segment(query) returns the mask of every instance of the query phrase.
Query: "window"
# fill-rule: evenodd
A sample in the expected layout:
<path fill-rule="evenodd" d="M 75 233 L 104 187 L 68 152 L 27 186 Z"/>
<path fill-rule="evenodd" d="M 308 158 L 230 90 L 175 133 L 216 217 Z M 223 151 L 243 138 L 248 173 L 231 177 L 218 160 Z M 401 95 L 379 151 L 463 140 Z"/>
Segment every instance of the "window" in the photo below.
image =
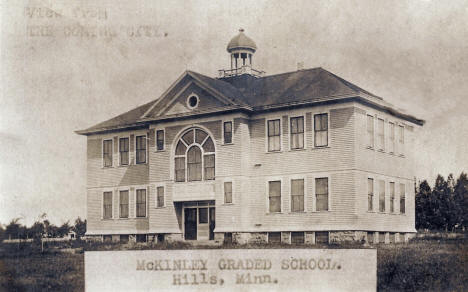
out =
<path fill-rule="evenodd" d="M 381 180 L 379 182 L 379 211 L 381 212 L 385 212 L 385 181 Z"/>
<path fill-rule="evenodd" d="M 305 233 L 303 232 L 291 232 L 291 243 L 294 244 L 304 244 L 305 242 Z"/>
<path fill-rule="evenodd" d="M 316 178 L 315 181 L 316 204 L 316 211 L 327 211 L 328 209 L 328 191 L 329 193 L 328 186 L 328 178 Z"/>
<path fill-rule="evenodd" d="M 138 189 L 140 190 L 136 190 L 136 217 L 146 217 L 146 189 Z"/>
<path fill-rule="evenodd" d="M 224 203 L 232 203 L 232 182 L 224 182 Z"/>
<path fill-rule="evenodd" d="M 367 142 L 369 147 L 373 148 L 374 146 L 374 117 L 370 115 L 367 115 Z"/>
<path fill-rule="evenodd" d="M 328 244 L 329 242 L 329 232 L 325 231 L 320 231 L 322 232 L 315 232 L 315 240 L 316 244 Z"/>
<path fill-rule="evenodd" d="M 304 211 L 304 179 L 294 179 L 292 180 L 291 181 L 291 211 L 294 212 L 300 212 Z"/>
<path fill-rule="evenodd" d="M 129 138 L 120 138 L 119 141 L 119 147 L 120 161 L 120 165 L 128 165 L 129 163 Z"/>
<path fill-rule="evenodd" d="M 112 201 L 112 192 L 104 192 L 103 195 L 103 219 L 108 219 L 112 218 L 112 208 L 113 210 Z"/>
<path fill-rule="evenodd" d="M 129 241 L 129 235 L 120 235 L 120 243 L 128 243 Z"/>
<path fill-rule="evenodd" d="M 183 133 L 177 144 L 175 151 L 175 181 L 178 182 L 192 181 L 211 180 L 215 180 L 215 148 L 214 143 L 210 136 L 203 130 L 196 128 L 191 128 Z"/>
<path fill-rule="evenodd" d="M 281 181 L 270 181 L 269 184 L 269 212 L 281 212 Z"/>
<path fill-rule="evenodd" d="M 314 115 L 314 135 L 315 147 L 327 146 L 328 144 L 328 114 L 324 113 L 326 114 L 318 114 Z"/>
<path fill-rule="evenodd" d="M 395 184 L 394 182 L 390 182 L 389 186 L 390 188 L 390 213 L 394 213 L 394 209 L 395 193 Z"/>
<path fill-rule="evenodd" d="M 142 135 L 144 136 L 136 136 L 136 164 L 141 164 L 146 163 L 146 136 Z"/>
<path fill-rule="evenodd" d="M 399 152 L 402 153 L 403 153 L 404 147 L 404 126 L 401 126 L 400 124 L 399 129 Z"/>
<path fill-rule="evenodd" d="M 304 118 L 305 117 L 302 116 L 298 117 L 292 117 L 290 120 L 290 145 L 291 149 L 303 149 L 304 147 Z"/>
<path fill-rule="evenodd" d="M 385 139 L 384 136 L 384 120 L 382 119 L 378 119 L 377 135 L 378 149 L 380 150 L 384 150 Z"/>
<path fill-rule="evenodd" d="M 200 208 L 198 209 L 199 215 L 198 213 L 199 217 L 199 223 L 201 224 L 208 223 L 208 208 Z"/>
<path fill-rule="evenodd" d="M 269 232 L 268 235 L 268 243 L 281 243 L 281 232 Z"/>
<path fill-rule="evenodd" d="M 103 143 L 103 166 L 106 167 L 111 167 L 112 165 L 113 158 L 112 153 L 112 140 L 104 140 Z"/>
<path fill-rule="evenodd" d="M 395 151 L 395 124 L 391 122 L 389 124 L 389 151 L 390 153 L 394 153 Z"/>
<path fill-rule="evenodd" d="M 128 190 L 124 190 L 126 191 L 120 191 L 119 196 L 119 217 L 122 218 L 128 218 L 129 216 L 129 194 Z"/>
<path fill-rule="evenodd" d="M 406 210 L 405 201 L 406 192 L 405 189 L 405 184 L 400 184 L 400 212 L 401 214 L 405 214 L 405 208 Z"/>
<path fill-rule="evenodd" d="M 232 142 L 232 122 L 230 121 L 223 123 L 224 139 L 224 143 L 227 144 L 233 143 Z"/>
<path fill-rule="evenodd" d="M 164 188 L 163 186 L 159 186 L 158 188 L 157 186 L 157 207 L 164 207 L 165 203 L 164 202 Z"/>
<path fill-rule="evenodd" d="M 374 180 L 372 178 L 368 178 L 368 211 L 373 211 L 373 206 L 374 188 Z"/>
<path fill-rule="evenodd" d="M 164 149 L 164 130 L 157 130 L 156 133 L 156 150 L 159 151 L 165 150 Z"/>
<path fill-rule="evenodd" d="M 187 100 L 187 104 L 190 109 L 195 109 L 197 106 L 198 108 L 199 100 L 198 96 L 194 95 L 191 95 Z"/>
<path fill-rule="evenodd" d="M 268 130 L 267 128 L 268 136 L 268 150 L 269 152 L 274 151 L 280 151 L 281 149 L 280 140 L 280 121 L 281 120 L 278 119 L 274 120 L 269 120 L 267 126 L 268 124 Z"/>
<path fill-rule="evenodd" d="M 147 241 L 147 237 L 146 234 L 137 234 L 136 237 L 136 242 L 139 243 L 143 243 Z"/>

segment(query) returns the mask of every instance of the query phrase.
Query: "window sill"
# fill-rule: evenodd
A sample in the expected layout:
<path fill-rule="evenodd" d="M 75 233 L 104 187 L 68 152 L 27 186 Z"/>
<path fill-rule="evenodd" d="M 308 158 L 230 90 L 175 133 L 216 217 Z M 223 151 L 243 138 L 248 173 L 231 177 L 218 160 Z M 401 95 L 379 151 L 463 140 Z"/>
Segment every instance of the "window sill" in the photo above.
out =
<path fill-rule="evenodd" d="M 311 213 L 331 213 L 331 210 L 318 210 L 320 211 L 314 210 L 316 211 L 311 211 Z"/>
<path fill-rule="evenodd" d="M 121 218 L 117 218 L 117 220 L 128 220 L 131 218 L 125 217 Z"/>
<path fill-rule="evenodd" d="M 374 211 L 369 211 L 368 209 L 367 213 L 371 213 L 374 214 L 378 212 Z"/>
<path fill-rule="evenodd" d="M 289 149 L 289 152 L 291 152 L 304 151 L 308 149 L 304 148 L 298 148 L 296 149 Z"/>
<path fill-rule="evenodd" d="M 168 206 L 164 205 L 166 206 L 158 206 L 154 208 L 156 209 L 164 209 Z"/>
<path fill-rule="evenodd" d="M 280 150 L 276 150 L 274 151 L 267 151 L 266 154 L 270 154 L 281 153 L 284 151 Z"/>
<path fill-rule="evenodd" d="M 331 148 L 331 147 L 327 145 L 328 146 L 315 146 L 311 148 L 312 150 L 327 149 Z"/>
<path fill-rule="evenodd" d="M 101 169 L 112 169 L 116 167 L 113 166 L 102 166 Z"/>
<path fill-rule="evenodd" d="M 101 218 L 101 221 L 113 221 L 117 218 Z"/>
<path fill-rule="evenodd" d="M 165 149 L 159 150 L 155 149 L 157 150 L 154 150 L 155 153 L 162 152 L 166 152 L 166 150 Z"/>
<path fill-rule="evenodd" d="M 149 163 L 145 162 L 143 163 L 136 163 L 133 165 L 145 165 Z"/>
<path fill-rule="evenodd" d="M 226 206 L 231 206 L 235 204 L 233 203 L 224 203 L 221 205 Z"/>
<path fill-rule="evenodd" d="M 274 215 L 285 214 L 283 212 L 267 212 L 266 215 Z"/>
<path fill-rule="evenodd" d="M 146 217 L 135 217 L 132 219 L 138 219 L 136 220 L 141 219 L 148 219 L 147 215 Z"/>
<path fill-rule="evenodd" d="M 232 143 L 224 143 L 220 145 L 222 146 L 230 146 L 235 144 L 231 142 Z"/>
<path fill-rule="evenodd" d="M 304 211 L 292 211 L 288 212 L 288 214 L 305 214 L 308 212 Z"/>

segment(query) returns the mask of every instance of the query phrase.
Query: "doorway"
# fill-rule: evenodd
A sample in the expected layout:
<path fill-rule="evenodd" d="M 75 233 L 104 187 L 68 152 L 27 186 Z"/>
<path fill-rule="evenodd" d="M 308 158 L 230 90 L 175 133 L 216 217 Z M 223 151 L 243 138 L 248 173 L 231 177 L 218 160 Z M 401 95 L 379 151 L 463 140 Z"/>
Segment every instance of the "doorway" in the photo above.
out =
<path fill-rule="evenodd" d="M 184 237 L 187 240 L 196 240 L 197 238 L 197 209 L 195 208 L 185 208 L 184 211 L 184 219 L 185 217 L 184 224 L 184 228 L 185 232 Z"/>
<path fill-rule="evenodd" d="M 215 218 L 215 208 L 207 205 L 196 206 L 184 207 L 184 236 L 185 240 L 214 240 Z"/>

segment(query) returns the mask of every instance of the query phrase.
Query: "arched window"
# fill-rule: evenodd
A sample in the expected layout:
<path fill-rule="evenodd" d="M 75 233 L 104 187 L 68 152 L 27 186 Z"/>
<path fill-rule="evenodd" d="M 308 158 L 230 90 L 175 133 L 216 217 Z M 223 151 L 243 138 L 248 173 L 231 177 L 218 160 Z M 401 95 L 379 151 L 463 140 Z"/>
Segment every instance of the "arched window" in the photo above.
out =
<path fill-rule="evenodd" d="M 215 149 L 213 140 L 206 132 L 198 128 L 192 128 L 184 132 L 184 133 L 176 144 L 175 155 L 175 181 L 178 182 L 192 181 L 211 180 L 215 179 Z"/>

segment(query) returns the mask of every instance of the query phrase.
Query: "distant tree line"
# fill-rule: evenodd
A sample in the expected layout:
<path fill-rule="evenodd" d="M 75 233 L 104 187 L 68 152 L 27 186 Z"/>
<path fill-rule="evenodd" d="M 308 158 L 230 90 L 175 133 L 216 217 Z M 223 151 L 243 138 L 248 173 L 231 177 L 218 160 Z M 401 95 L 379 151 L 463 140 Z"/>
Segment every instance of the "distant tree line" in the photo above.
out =
<path fill-rule="evenodd" d="M 45 213 L 29 227 L 25 226 L 20 223 L 20 218 L 15 218 L 7 225 L 5 227 L 0 224 L 0 241 L 6 239 L 39 239 L 44 237 L 55 238 L 64 237 L 71 231 L 75 231 L 77 239 L 85 235 L 86 229 L 86 220 L 83 221 L 79 216 L 75 221 L 73 226 L 68 221 L 59 226 L 52 224 L 46 217 Z"/>
<path fill-rule="evenodd" d="M 423 229 L 430 230 L 448 231 L 463 230 L 467 230 L 468 220 L 468 181 L 467 174 L 462 172 L 456 181 L 451 173 L 446 180 L 440 175 L 437 176 L 434 187 L 432 189 L 426 180 L 420 182 L 415 191 L 416 195 L 415 199 L 416 227 L 419 230 Z"/>

